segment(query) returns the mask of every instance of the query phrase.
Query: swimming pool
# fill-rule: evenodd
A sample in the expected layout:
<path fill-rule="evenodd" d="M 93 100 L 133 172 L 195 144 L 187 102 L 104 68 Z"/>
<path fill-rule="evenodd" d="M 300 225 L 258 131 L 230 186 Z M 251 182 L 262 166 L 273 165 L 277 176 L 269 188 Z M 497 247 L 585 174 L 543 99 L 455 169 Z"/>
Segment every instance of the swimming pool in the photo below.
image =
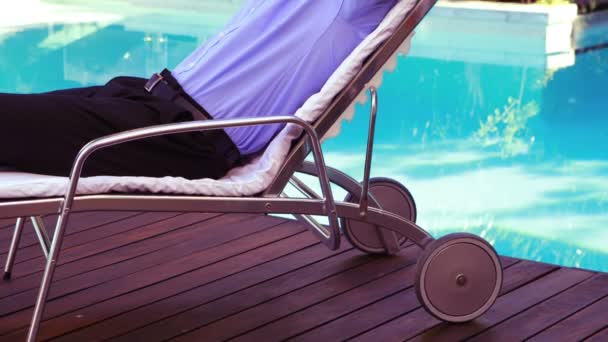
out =
<path fill-rule="evenodd" d="M 448 59 L 421 57 L 400 58 L 396 70 L 386 75 L 379 91 L 380 103 L 372 176 L 394 177 L 410 189 L 417 201 L 419 224 L 436 236 L 455 231 L 468 231 L 482 236 L 493 243 L 500 254 L 569 266 L 608 271 L 608 125 L 606 87 L 608 83 L 608 48 L 580 49 L 573 65 L 558 68 L 514 63 L 495 64 Z M 224 7 L 204 16 L 191 13 L 127 9 L 123 11 L 59 7 L 52 10 L 53 20 L 46 22 L 42 12 L 40 21 L 0 25 L 0 92 L 33 92 L 104 83 L 113 76 L 125 74 L 146 77 L 166 66 L 173 67 L 192 50 L 214 32 L 237 6 L 226 1 Z M 329 164 L 361 179 L 367 131 L 367 106 L 360 106 L 353 121 L 344 125 L 340 136 L 323 144 Z M 428 36 L 414 38 L 413 52 L 421 39 L 434 39 Z"/>

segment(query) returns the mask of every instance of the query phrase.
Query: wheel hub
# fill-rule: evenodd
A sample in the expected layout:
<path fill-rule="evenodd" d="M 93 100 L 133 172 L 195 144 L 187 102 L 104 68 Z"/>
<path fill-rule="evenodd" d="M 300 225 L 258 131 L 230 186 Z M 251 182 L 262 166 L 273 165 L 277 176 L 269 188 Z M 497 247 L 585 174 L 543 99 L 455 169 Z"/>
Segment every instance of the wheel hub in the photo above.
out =
<path fill-rule="evenodd" d="M 467 279 L 465 275 L 463 274 L 458 274 L 456 278 L 456 283 L 458 286 L 462 286 L 466 285 Z"/>

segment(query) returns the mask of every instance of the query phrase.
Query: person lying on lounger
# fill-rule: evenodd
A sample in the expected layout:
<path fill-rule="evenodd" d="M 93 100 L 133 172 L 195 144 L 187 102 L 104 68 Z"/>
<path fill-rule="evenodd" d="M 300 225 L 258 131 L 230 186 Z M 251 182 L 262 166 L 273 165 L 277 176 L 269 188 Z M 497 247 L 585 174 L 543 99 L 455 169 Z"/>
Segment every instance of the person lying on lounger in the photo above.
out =
<path fill-rule="evenodd" d="M 251 0 L 246 2 L 220 33 L 198 48 L 172 71 L 165 70 L 147 80 L 133 77 L 117 77 L 102 86 L 62 90 L 39 94 L 0 94 L 0 165 L 9 165 L 21 171 L 60 176 L 68 175 L 78 151 L 91 140 L 117 132 L 149 126 L 193 120 L 243 118 L 293 114 L 312 94 L 316 93 L 350 52 L 376 27 L 398 0 Z M 119 145 L 96 152 L 85 164 L 83 176 L 103 175 L 202 178 L 220 178 L 244 156 L 261 151 L 282 125 L 242 127 L 157 137 Z"/>

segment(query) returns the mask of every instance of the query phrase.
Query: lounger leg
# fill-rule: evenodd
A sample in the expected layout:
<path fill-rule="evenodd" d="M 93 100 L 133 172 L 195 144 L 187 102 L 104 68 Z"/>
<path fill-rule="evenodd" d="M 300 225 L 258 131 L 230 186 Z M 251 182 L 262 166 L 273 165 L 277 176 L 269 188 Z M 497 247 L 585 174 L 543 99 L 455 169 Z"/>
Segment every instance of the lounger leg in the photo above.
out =
<path fill-rule="evenodd" d="M 69 209 L 63 209 L 61 214 L 58 218 L 55 231 L 53 235 L 53 239 L 50 245 L 48 256 L 37 299 L 31 323 L 29 328 L 27 340 L 29 342 L 35 342 L 37 337 L 45 307 L 50 287 L 54 273 L 60 249 L 61 249 L 64 232 L 67 225 L 69 214 Z"/>
<path fill-rule="evenodd" d="M 307 215 L 293 214 L 298 221 L 308 226 L 311 231 L 320 239 L 322 243 L 332 250 L 335 250 L 340 247 L 333 243 L 334 238 L 340 239 L 340 236 L 332 237 L 332 232 L 322 225 L 311 215 Z M 321 199 L 322 197 L 309 187 L 302 181 L 293 174 L 289 182 L 289 183 L 302 194 L 308 198 L 317 199 Z M 288 197 L 288 194 L 282 193 L 281 197 Z"/>
<path fill-rule="evenodd" d="M 50 244 L 50 240 L 44 223 L 40 216 L 32 216 L 30 218 L 35 231 L 40 243 L 41 247 L 46 258 L 48 259 L 49 255 Z"/>
<path fill-rule="evenodd" d="M 23 229 L 25 219 L 22 217 L 17 218 L 11 243 L 4 270 L 4 277 L 3 275 L 4 280 L 9 280 L 11 277 L 12 270 L 19 245 Z"/>

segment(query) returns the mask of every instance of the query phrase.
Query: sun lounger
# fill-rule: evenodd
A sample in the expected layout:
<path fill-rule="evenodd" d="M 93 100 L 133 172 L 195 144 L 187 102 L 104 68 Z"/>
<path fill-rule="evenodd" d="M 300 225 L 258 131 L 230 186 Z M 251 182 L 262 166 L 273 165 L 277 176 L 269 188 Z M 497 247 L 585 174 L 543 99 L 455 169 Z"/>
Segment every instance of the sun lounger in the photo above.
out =
<path fill-rule="evenodd" d="M 150 127 L 117 134 L 95 140 L 82 149 L 76 159 L 69 178 L 30 174 L 12 170 L 0 169 L 0 218 L 16 218 L 15 230 L 5 269 L 5 279 L 9 280 L 25 219 L 31 219 L 47 258 L 47 262 L 28 335 L 29 342 L 36 338 L 69 216 L 73 212 L 100 210 L 291 214 L 306 224 L 330 250 L 339 248 L 341 234 L 345 235 L 354 246 L 368 253 L 395 254 L 408 239 L 423 248 L 417 264 L 416 292 L 420 301 L 428 312 L 440 319 L 451 322 L 469 321 L 483 314 L 495 301 L 502 285 L 502 269 L 499 258 L 491 245 L 477 236 L 460 233 L 434 239 L 415 223 L 416 211 L 415 203 L 407 188 L 395 181 L 383 178 L 369 179 L 378 98 L 375 89 L 381 83 L 383 72 L 394 68 L 398 54 L 407 52 L 414 29 L 437 0 L 402 0 L 387 15 L 378 28 L 367 37 L 338 68 L 319 93 L 310 97 L 294 116 L 283 116 L 255 119 L 191 122 Z M 87 158 L 101 148 L 151 136 L 244 125 L 286 123 L 286 127 L 278 134 L 263 152 L 246 165 L 235 168 L 220 180 L 202 179 L 131 177 L 98 177 L 80 178 L 80 172 Z M 359 182 L 336 169 L 325 166 L 320 140 L 338 133 L 341 121 L 353 116 L 355 103 L 365 100 L 368 90 L 372 102 L 363 182 Z M 60 213 L 51 242 L 40 216 Z M 320 194 L 298 178 L 296 172 L 318 177 L 321 190 Z M 348 196 L 344 201 L 334 201 L 330 183 L 347 190 Z M 290 198 L 284 193 L 288 184 L 299 190 L 305 198 Z M 329 223 L 325 225 L 316 221 L 313 216 L 326 216 Z M 314 162 L 304 160 L 310 153 L 314 158 Z"/>

